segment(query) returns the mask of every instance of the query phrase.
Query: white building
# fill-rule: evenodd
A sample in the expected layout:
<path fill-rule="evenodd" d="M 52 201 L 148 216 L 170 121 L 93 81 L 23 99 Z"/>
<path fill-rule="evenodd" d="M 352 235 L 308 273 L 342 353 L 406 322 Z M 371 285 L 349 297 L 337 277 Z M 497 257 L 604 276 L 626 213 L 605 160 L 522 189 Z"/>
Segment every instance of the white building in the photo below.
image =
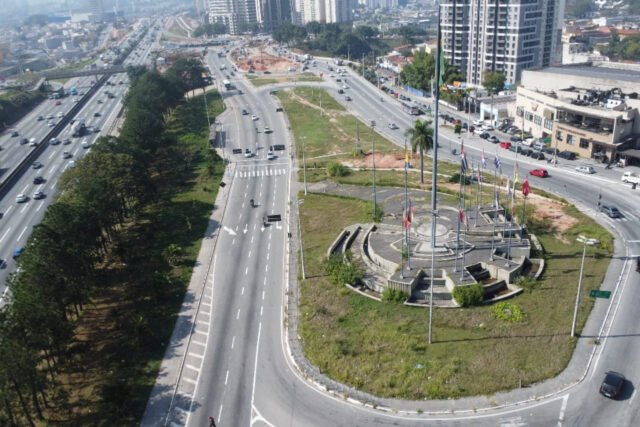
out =
<path fill-rule="evenodd" d="M 322 23 L 335 23 L 348 22 L 352 21 L 352 0 L 303 0 L 302 8 L 303 24 L 315 21 Z"/>
<path fill-rule="evenodd" d="M 220 23 L 225 25 L 229 34 L 240 34 L 248 30 L 257 23 L 256 10 L 256 5 L 255 0 L 208 0 L 209 12 L 209 23 Z"/>
<path fill-rule="evenodd" d="M 442 0 L 441 24 L 445 57 L 462 71 L 466 73 L 468 84 L 482 84 L 486 72 L 500 72 L 505 74 L 507 83 L 514 83 L 519 80 L 523 69 L 545 67 L 561 62 L 560 43 L 565 4 L 565 0 L 517 0 L 506 2 L 497 2 L 493 0 Z"/>

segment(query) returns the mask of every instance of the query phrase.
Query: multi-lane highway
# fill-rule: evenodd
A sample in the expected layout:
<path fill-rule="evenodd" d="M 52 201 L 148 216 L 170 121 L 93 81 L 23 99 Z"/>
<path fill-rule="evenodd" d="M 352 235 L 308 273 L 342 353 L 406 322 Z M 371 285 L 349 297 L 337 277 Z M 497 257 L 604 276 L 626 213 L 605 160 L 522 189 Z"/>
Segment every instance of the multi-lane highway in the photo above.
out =
<path fill-rule="evenodd" d="M 36 168 L 35 165 L 22 175 L 17 181 L 3 196 L 0 205 L 2 216 L 0 220 L 0 258 L 4 261 L 0 270 L 0 295 L 4 296 L 6 291 L 5 281 L 8 274 L 16 269 L 12 257 L 16 249 L 23 247 L 29 237 L 32 227 L 40 222 L 48 205 L 55 197 L 59 177 L 68 168 L 88 152 L 98 137 L 109 133 L 116 118 L 122 107 L 122 99 L 128 87 L 128 79 L 125 73 L 110 77 L 104 85 L 96 92 L 75 117 L 76 120 L 83 119 L 91 132 L 79 137 L 72 137 L 72 124 L 67 125 L 57 138 L 61 143 L 48 145 L 35 160 L 40 166 Z M 96 80 L 95 76 L 70 79 L 66 84 L 67 88 L 76 87 L 79 96 L 69 96 L 58 100 L 52 99 L 43 102 L 13 127 L 17 132 L 18 136 L 11 136 L 11 131 L 5 133 L 0 140 L 0 144 L 4 148 L 0 153 L 0 162 L 4 176 L 21 163 L 30 151 L 34 149 L 29 142 L 32 138 L 40 142 L 52 128 L 48 123 L 57 124 L 63 116 L 69 112 L 81 93 L 86 93 Z M 148 59 L 154 40 L 150 34 L 139 43 L 138 56 L 132 55 L 124 61 L 126 65 L 144 64 Z M 18 194 L 28 196 L 25 202 L 17 203 Z M 44 192 L 44 198 L 37 199 L 33 196 L 37 192 Z M 44 182 L 34 183 L 35 177 L 42 177 Z M 21 143 L 24 137 L 27 143 Z"/>
<path fill-rule="evenodd" d="M 267 94 L 273 87 L 254 88 L 237 74 L 231 80 L 238 90 L 223 91 L 228 110 L 219 120 L 226 141 L 225 156 L 231 159 L 228 194 L 213 256 L 191 331 L 178 337 L 185 345 L 171 344 L 142 425 L 207 425 L 208 416 L 214 416 L 219 426 L 271 425 L 276 426 L 420 426 L 426 422 L 441 425 L 598 425 L 632 425 L 638 414 L 635 385 L 640 377 L 635 355 L 639 354 L 637 306 L 640 295 L 638 274 L 630 269 L 629 255 L 640 255 L 640 195 L 618 181 L 620 172 L 599 168 L 596 174 L 588 177 L 575 171 L 576 162 L 562 162 L 556 167 L 521 156 L 517 158 L 520 175 L 534 167 L 547 167 L 553 176 L 546 180 L 530 177 L 532 185 L 564 196 L 616 233 L 616 252 L 603 287 L 613 291 L 612 300 L 598 300 L 569 366 L 559 377 L 531 387 L 489 397 L 468 398 L 455 401 L 411 402 L 376 398 L 376 406 L 366 406 L 326 391 L 306 379 L 290 357 L 286 303 L 295 273 L 295 214 L 295 175 L 290 159 L 292 146 L 285 117 L 276 112 L 275 100 Z M 416 118 L 403 113 L 398 102 L 387 97 L 381 102 L 381 92 L 350 71 L 347 78 L 349 101 L 337 93 L 339 86 L 334 80 L 322 84 L 366 123 L 375 120 L 379 131 L 401 145 L 404 131 Z M 612 401 L 597 394 L 604 372 L 610 369 L 623 371 L 629 380 L 623 401 Z M 492 159 L 497 146 L 473 136 L 464 141 L 467 154 L 479 160 L 482 149 Z M 614 220 L 595 212 L 598 193 L 621 209 L 625 217 Z M 442 129 L 440 143 L 442 156 L 452 158 L 450 147 L 457 148 L 458 141 L 451 131 Z M 504 174 L 512 174 L 516 153 L 500 150 Z M 219 72 L 221 65 L 231 66 L 226 59 L 208 56 L 209 65 L 220 81 L 227 72 Z M 287 150 L 269 162 L 265 150 L 275 141 L 287 145 Z M 263 226 L 263 214 L 282 214 L 284 222 Z M 233 148 L 250 149 L 255 157 L 231 153 Z M 319 60 L 316 69 L 330 75 L 325 62 Z M 389 121 L 400 125 L 398 131 L 387 128 Z M 260 131 L 265 125 L 275 131 L 270 135 Z M 180 367 L 178 374 L 171 372 L 171 365 Z M 601 338 L 598 346 L 592 345 L 595 337 Z M 251 207 L 252 198 L 258 207 Z"/>

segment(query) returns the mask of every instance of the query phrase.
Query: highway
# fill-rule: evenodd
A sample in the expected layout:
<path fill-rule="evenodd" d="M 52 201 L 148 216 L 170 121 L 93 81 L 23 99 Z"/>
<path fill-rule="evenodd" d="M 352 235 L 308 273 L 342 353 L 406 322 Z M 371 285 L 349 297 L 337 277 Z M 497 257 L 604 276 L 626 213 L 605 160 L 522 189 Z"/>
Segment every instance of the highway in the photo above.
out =
<path fill-rule="evenodd" d="M 292 361 L 285 327 L 288 323 L 285 307 L 295 273 L 289 266 L 298 264 L 289 255 L 296 252 L 295 216 L 287 208 L 296 204 L 295 170 L 289 158 L 291 146 L 285 117 L 275 111 L 274 99 L 267 94 L 273 87 L 254 88 L 238 74 L 230 79 L 237 89 L 223 93 L 228 109 L 220 119 L 226 142 L 223 154 L 232 161 L 226 207 L 196 321 L 181 358 L 181 372 L 175 384 L 164 383 L 167 370 L 163 369 L 141 425 L 172 425 L 205 426 L 208 416 L 214 416 L 218 426 L 402 426 L 445 425 L 591 426 L 632 425 L 638 418 L 638 404 L 635 391 L 640 369 L 635 362 L 640 351 L 637 309 L 640 277 L 633 269 L 628 257 L 640 254 L 640 194 L 619 182 L 620 170 L 606 170 L 598 165 L 596 174 L 587 176 L 574 170 L 578 162 L 562 162 L 556 167 L 512 153 L 474 136 L 464 142 L 469 158 L 478 162 L 483 149 L 490 162 L 498 149 L 505 174 L 510 175 L 517 160 L 520 177 L 534 167 L 546 167 L 552 175 L 549 179 L 530 178 L 531 185 L 562 195 L 616 234 L 616 252 L 602 288 L 613 291 L 611 300 L 597 300 L 570 366 L 558 377 L 521 390 L 456 400 L 418 402 L 376 398 L 376 406 L 364 406 L 335 393 L 328 393 L 305 377 Z M 417 119 L 402 112 L 399 103 L 387 96 L 380 102 L 381 92 L 349 70 L 346 91 L 352 102 L 339 95 L 336 81 L 321 83 L 366 124 L 376 120 L 376 130 L 402 145 L 404 132 Z M 620 370 L 628 379 L 622 401 L 611 401 L 597 393 L 605 371 Z M 456 160 L 450 151 L 459 144 L 451 129 L 441 129 L 440 157 Z M 594 211 L 599 193 L 604 201 L 616 204 L 625 217 L 612 220 Z M 287 145 L 287 151 L 274 160 L 266 160 L 265 147 L 276 140 Z M 220 81 L 227 72 L 220 72 L 220 65 L 230 63 L 212 53 L 206 60 Z M 283 214 L 283 222 L 263 227 L 263 214 Z M 246 158 L 241 154 L 231 154 L 232 148 L 250 149 L 256 157 Z M 255 122 L 240 113 L 243 107 L 260 118 Z M 275 131 L 269 135 L 255 131 L 266 124 Z M 320 60 L 315 70 L 331 73 Z M 393 131 L 386 126 L 393 121 L 401 128 Z M 175 362 L 174 344 L 167 352 Z M 593 337 L 601 337 L 599 346 L 592 345 Z M 259 207 L 249 206 L 252 198 Z"/>
<path fill-rule="evenodd" d="M 87 126 L 95 131 L 80 137 L 72 137 L 71 124 L 67 125 L 57 138 L 62 142 L 54 146 L 50 144 L 40 153 L 36 161 L 43 166 L 36 169 L 32 167 L 20 177 L 16 184 L 7 191 L 0 203 L 0 211 L 3 215 L 0 221 L 0 257 L 4 262 L 0 271 L 0 294 L 3 300 L 7 290 L 5 283 L 7 276 L 16 269 L 12 257 L 14 250 L 24 246 L 34 225 L 40 222 L 48 205 L 55 199 L 58 181 L 62 173 L 91 150 L 90 146 L 101 136 L 108 134 L 122 106 L 122 99 L 128 89 L 128 78 L 125 73 L 111 76 L 108 80 L 84 106 L 76 116 L 75 120 L 84 119 Z M 33 148 L 28 144 L 20 144 L 22 138 L 41 140 L 50 130 L 47 117 L 51 116 L 51 121 L 57 122 L 59 113 L 66 114 L 71 108 L 76 97 L 70 96 L 59 100 L 46 100 L 13 127 L 20 133 L 14 138 L 9 131 L 0 140 L 0 144 L 4 148 L 0 153 L 0 162 L 4 176 L 18 165 Z M 139 43 L 140 56 L 131 55 L 125 61 L 125 65 L 146 63 L 153 44 L 149 34 Z M 79 93 L 86 93 L 95 79 L 90 77 L 73 78 L 66 83 L 66 87 L 75 86 Z M 28 197 L 27 202 L 19 203 L 15 200 L 20 193 Z M 33 197 L 36 191 L 42 191 L 46 197 L 37 200 Z M 44 178 L 44 182 L 34 185 L 34 179 L 37 175 Z M 114 97 L 108 97 L 106 92 L 111 92 Z"/>

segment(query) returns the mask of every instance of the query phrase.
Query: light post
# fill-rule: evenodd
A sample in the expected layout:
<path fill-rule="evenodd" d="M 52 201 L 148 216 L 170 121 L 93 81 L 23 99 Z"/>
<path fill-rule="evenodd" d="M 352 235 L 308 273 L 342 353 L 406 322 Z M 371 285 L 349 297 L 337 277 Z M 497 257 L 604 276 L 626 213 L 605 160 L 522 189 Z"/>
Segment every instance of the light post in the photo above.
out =
<path fill-rule="evenodd" d="M 372 120 L 370 124 L 372 129 L 372 156 L 373 178 L 373 204 L 374 202 L 373 218 L 375 222 L 377 212 L 377 208 L 376 185 L 376 179 L 375 156 L 375 130 L 376 122 Z"/>
<path fill-rule="evenodd" d="M 301 138 L 302 142 L 302 147 L 303 167 L 303 173 L 304 191 L 305 197 L 307 194 L 307 190 L 306 169 L 305 148 L 305 144 L 306 136 L 302 136 Z"/>
<path fill-rule="evenodd" d="M 575 240 L 583 244 L 583 251 L 580 270 L 579 277 L 578 286 L 575 305 L 571 331 L 571 337 L 575 337 L 575 333 L 579 304 L 582 282 L 583 272 L 587 246 L 596 246 L 600 242 L 596 239 L 590 238 L 580 235 Z"/>

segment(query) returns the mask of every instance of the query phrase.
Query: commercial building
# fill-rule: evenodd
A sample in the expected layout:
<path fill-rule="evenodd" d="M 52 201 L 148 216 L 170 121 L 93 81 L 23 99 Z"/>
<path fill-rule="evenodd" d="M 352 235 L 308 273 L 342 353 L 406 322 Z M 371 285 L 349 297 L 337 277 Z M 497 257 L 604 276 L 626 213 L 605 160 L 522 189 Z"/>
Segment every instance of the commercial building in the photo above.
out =
<path fill-rule="evenodd" d="M 285 22 L 292 22 L 291 0 L 256 0 L 257 9 L 256 14 L 257 21 L 264 31 L 270 32 Z"/>
<path fill-rule="evenodd" d="M 512 113 L 515 125 L 561 151 L 572 151 L 582 157 L 608 162 L 622 159 L 628 162 L 637 162 L 640 157 L 640 153 L 637 149 L 640 137 L 640 100 L 636 91 L 640 88 L 640 72 L 600 66 L 596 67 L 583 65 L 556 67 L 534 71 L 529 69 L 523 73 L 522 86 L 518 87 L 516 99 Z"/>
<path fill-rule="evenodd" d="M 334 23 L 351 22 L 353 18 L 352 15 L 352 9 L 353 5 L 352 0 L 303 0 L 302 5 L 303 24 L 315 21 L 322 23 Z"/>
<path fill-rule="evenodd" d="M 468 83 L 478 85 L 482 84 L 486 72 L 500 72 L 505 74 L 507 83 L 514 83 L 519 80 L 523 69 L 549 66 L 560 61 L 560 43 L 565 4 L 565 0 L 515 0 L 506 2 L 498 0 L 442 0 L 441 5 L 441 24 L 444 54 L 448 60 L 466 74 Z"/>

